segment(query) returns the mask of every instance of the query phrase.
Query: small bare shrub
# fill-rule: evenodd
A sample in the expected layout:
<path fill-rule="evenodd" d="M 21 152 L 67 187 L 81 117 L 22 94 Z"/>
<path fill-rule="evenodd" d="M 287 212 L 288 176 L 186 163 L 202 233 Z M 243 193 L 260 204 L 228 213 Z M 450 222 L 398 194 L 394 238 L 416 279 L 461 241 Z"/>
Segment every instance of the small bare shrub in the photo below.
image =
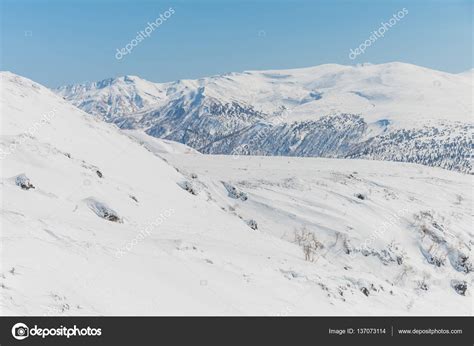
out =
<path fill-rule="evenodd" d="M 305 227 L 300 230 L 295 230 L 294 237 L 295 235 L 294 242 L 302 247 L 305 256 L 305 260 L 308 261 L 314 262 L 316 258 L 314 257 L 317 255 L 317 251 L 324 248 L 324 246 L 321 242 L 317 240 L 315 234 L 309 231 Z"/>

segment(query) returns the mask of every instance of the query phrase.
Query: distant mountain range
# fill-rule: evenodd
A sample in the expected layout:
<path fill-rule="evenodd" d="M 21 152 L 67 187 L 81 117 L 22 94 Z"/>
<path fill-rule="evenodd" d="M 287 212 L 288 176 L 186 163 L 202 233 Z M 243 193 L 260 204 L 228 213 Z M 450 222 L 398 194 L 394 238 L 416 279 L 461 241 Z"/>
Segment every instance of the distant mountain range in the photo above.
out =
<path fill-rule="evenodd" d="M 90 83 L 60 87 L 55 91 L 81 109 L 125 129 L 140 129 L 153 136 L 183 143 L 203 153 L 245 155 L 271 155 L 355 158 L 411 162 L 472 174 L 470 155 L 472 144 L 472 103 L 473 87 L 472 70 L 459 74 L 452 74 L 403 63 L 389 63 L 377 65 L 346 66 L 331 64 L 291 70 L 253 71 L 213 76 L 196 80 L 183 80 L 167 83 L 153 83 L 134 76 L 127 76 Z"/>

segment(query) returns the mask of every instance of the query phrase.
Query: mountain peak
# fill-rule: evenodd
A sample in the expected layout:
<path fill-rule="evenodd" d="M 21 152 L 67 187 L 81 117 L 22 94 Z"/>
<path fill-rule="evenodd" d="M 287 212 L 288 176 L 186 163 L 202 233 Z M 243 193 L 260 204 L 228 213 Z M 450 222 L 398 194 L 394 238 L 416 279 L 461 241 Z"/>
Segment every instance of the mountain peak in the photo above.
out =
<path fill-rule="evenodd" d="M 270 115 L 280 112 L 283 108 L 291 111 L 291 121 L 311 121 L 328 114 L 339 113 L 349 113 L 362 114 L 370 122 L 378 121 L 381 114 L 388 119 L 396 117 L 394 124 L 402 120 L 412 122 L 423 117 L 434 119 L 446 118 L 447 114 L 452 120 L 462 120 L 468 117 L 465 98 L 470 95 L 464 76 L 469 74 L 458 75 L 434 70 L 403 62 L 396 61 L 382 64 L 365 63 L 352 66 L 329 64 L 296 69 L 251 71 L 210 76 L 194 80 L 187 79 L 168 83 L 153 83 L 134 75 L 126 75 L 84 85 L 78 85 L 57 89 L 61 95 L 86 111 L 110 119 L 123 116 L 152 107 L 156 110 L 164 104 L 173 104 L 177 100 L 205 100 L 211 98 L 218 100 L 223 105 L 235 102 L 252 106 L 257 110 Z M 414 91 L 407 94 L 406 90 Z"/>

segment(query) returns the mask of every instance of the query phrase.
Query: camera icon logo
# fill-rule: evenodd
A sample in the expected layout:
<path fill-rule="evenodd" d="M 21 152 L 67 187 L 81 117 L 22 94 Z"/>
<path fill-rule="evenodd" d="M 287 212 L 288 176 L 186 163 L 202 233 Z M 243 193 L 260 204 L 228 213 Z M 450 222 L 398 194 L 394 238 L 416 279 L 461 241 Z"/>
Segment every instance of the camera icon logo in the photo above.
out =
<path fill-rule="evenodd" d="M 28 337 L 29 335 L 29 328 L 23 323 L 16 323 L 12 328 L 12 334 L 14 338 L 18 340 L 22 340 Z"/>

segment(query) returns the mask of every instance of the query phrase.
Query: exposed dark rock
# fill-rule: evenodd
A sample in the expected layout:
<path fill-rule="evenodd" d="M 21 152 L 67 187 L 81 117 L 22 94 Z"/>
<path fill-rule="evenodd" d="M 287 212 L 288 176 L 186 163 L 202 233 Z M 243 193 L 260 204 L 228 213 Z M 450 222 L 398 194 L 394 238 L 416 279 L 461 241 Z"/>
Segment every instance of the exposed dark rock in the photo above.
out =
<path fill-rule="evenodd" d="M 451 283 L 452 286 L 456 292 L 457 293 L 463 296 L 464 296 L 467 290 L 468 286 L 466 281 L 453 280 Z"/>
<path fill-rule="evenodd" d="M 252 219 L 251 219 L 247 221 L 247 223 L 251 229 L 256 230 L 258 229 L 258 225 L 256 221 Z"/>
<path fill-rule="evenodd" d="M 15 177 L 15 184 L 25 190 L 34 189 L 35 189 L 35 186 L 31 183 L 29 178 L 24 174 L 21 174 Z"/>

